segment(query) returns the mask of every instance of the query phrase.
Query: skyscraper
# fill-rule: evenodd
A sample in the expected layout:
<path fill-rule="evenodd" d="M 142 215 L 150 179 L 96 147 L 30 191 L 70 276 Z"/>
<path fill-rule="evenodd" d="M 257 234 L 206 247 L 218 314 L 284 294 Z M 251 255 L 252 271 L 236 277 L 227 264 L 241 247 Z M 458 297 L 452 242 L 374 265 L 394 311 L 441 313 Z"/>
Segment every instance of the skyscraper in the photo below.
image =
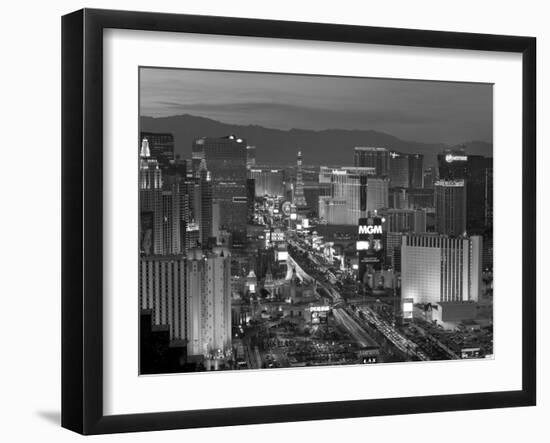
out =
<path fill-rule="evenodd" d="M 153 324 L 159 326 L 169 326 L 170 336 L 171 341 L 185 340 L 187 336 L 186 328 L 187 324 L 186 279 L 186 264 L 185 257 L 181 256 L 149 256 L 140 258 L 139 273 L 139 291 L 140 309 L 145 310 L 151 310 Z"/>
<path fill-rule="evenodd" d="M 395 209 L 388 209 L 380 211 L 380 215 L 384 217 L 385 221 L 383 224 L 384 226 L 384 232 L 401 232 L 422 233 L 426 232 L 426 210 Z"/>
<path fill-rule="evenodd" d="M 366 210 L 368 212 L 372 212 L 377 211 L 383 208 L 387 208 L 389 205 L 389 181 L 387 178 L 379 177 L 367 177 L 367 187 Z"/>
<path fill-rule="evenodd" d="M 162 178 L 162 173 L 157 160 L 151 157 L 148 140 L 144 138 L 141 143 L 140 154 L 139 187 L 139 208 L 140 212 L 139 227 L 140 255 L 147 255 L 160 254 L 163 252 L 162 245 L 162 187 L 163 183 Z"/>
<path fill-rule="evenodd" d="M 153 159 L 157 160 L 161 168 L 167 167 L 173 163 L 175 159 L 174 150 L 174 138 L 172 133 L 163 133 L 141 132 L 140 137 L 143 141 L 144 138 L 148 140 L 150 152 L 150 155 Z"/>
<path fill-rule="evenodd" d="M 347 201 L 335 199 L 329 196 L 320 196 L 318 205 L 319 207 L 319 218 L 330 225 L 354 225 L 354 223 L 350 222 L 350 217 L 348 214 Z"/>
<path fill-rule="evenodd" d="M 207 169 L 205 160 L 203 159 L 200 164 L 199 171 L 200 204 L 200 217 L 198 221 L 200 230 L 200 240 L 202 247 L 206 247 L 209 239 L 213 234 L 213 206 L 212 183 L 210 173 Z"/>
<path fill-rule="evenodd" d="M 493 216 L 492 212 L 493 202 L 493 159 L 477 155 L 468 157 L 468 177 L 466 181 L 467 195 L 467 227 L 468 233 L 483 233 L 492 228 L 492 220 Z"/>
<path fill-rule="evenodd" d="M 424 170 L 423 177 L 423 187 L 426 188 L 433 188 L 434 184 L 437 179 L 437 172 L 435 167 L 433 166 L 429 166 L 428 168 Z"/>
<path fill-rule="evenodd" d="M 450 150 L 446 150 L 437 155 L 438 161 L 438 166 L 439 172 L 438 176 L 440 180 L 462 180 L 467 178 L 468 174 L 468 157 L 466 154 L 464 149 L 454 149 Z"/>
<path fill-rule="evenodd" d="M 463 235 L 466 231 L 466 190 L 464 180 L 438 180 L 435 184 L 435 203 L 436 229 L 437 233 L 453 236 Z"/>
<path fill-rule="evenodd" d="M 187 263 L 188 327 L 188 355 L 201 355 L 211 360 L 223 360 L 231 350 L 231 267 L 230 254 L 228 248 L 215 247 L 213 251 L 206 254 L 199 250 L 193 250 L 188 253 Z"/>
<path fill-rule="evenodd" d="M 402 286 L 401 295 L 403 299 L 410 298 L 416 303 L 428 303 L 474 301 L 478 300 L 481 289 L 482 255 L 482 237 L 478 236 L 453 238 L 446 236 L 426 234 L 411 234 L 402 236 L 401 257 L 401 265 L 402 271 L 401 278 Z"/>
<path fill-rule="evenodd" d="M 409 170 L 409 188 L 420 188 L 424 187 L 423 154 L 408 154 Z"/>
<path fill-rule="evenodd" d="M 319 197 L 329 195 L 330 191 L 330 185 L 325 183 L 317 183 L 313 184 L 304 184 L 304 195 L 306 199 L 307 205 L 314 217 L 317 217 L 319 214 Z"/>
<path fill-rule="evenodd" d="M 195 140 L 193 147 L 193 168 L 195 176 L 197 176 L 201 162 L 204 158 L 212 181 L 213 202 L 219 204 L 220 212 L 221 228 L 228 230 L 233 234 L 246 232 L 247 218 L 247 191 L 246 187 L 247 173 L 246 163 L 247 159 L 246 141 L 233 135 L 221 138 L 214 138 L 206 137 Z"/>
<path fill-rule="evenodd" d="M 160 253 L 164 255 L 182 254 L 181 245 L 182 247 L 181 231 L 182 227 L 181 220 L 182 220 L 180 190 L 179 184 L 172 184 L 169 190 L 162 190 L 162 249 Z"/>
<path fill-rule="evenodd" d="M 337 220 L 344 223 L 333 223 L 340 224 L 356 225 L 361 217 L 365 216 L 368 211 L 373 212 L 380 209 L 388 207 L 388 200 L 389 178 L 375 176 L 375 167 L 345 167 L 337 168 L 321 167 L 319 173 L 319 184 L 330 184 L 330 196 L 319 196 L 319 213 L 329 224 L 333 224 L 329 220 Z"/>
<path fill-rule="evenodd" d="M 306 200 L 304 194 L 304 185 L 302 173 L 302 154 L 300 149 L 297 156 L 296 177 L 296 181 L 294 190 L 293 201 L 294 205 L 298 208 L 305 207 L 307 206 Z"/>
<path fill-rule="evenodd" d="M 254 179 L 255 187 L 255 195 L 260 196 L 268 195 L 271 196 L 284 196 L 284 191 L 283 178 L 284 172 L 282 169 L 264 168 L 251 168 L 248 172 L 248 178 Z"/>
<path fill-rule="evenodd" d="M 354 165 L 357 167 L 375 167 L 376 175 L 384 177 L 389 175 L 390 161 L 389 151 L 385 148 L 379 147 L 354 147 Z"/>
<path fill-rule="evenodd" d="M 389 169 L 390 187 L 398 187 L 409 188 L 409 176 L 410 172 L 409 167 L 409 155 L 397 152 L 390 152 L 389 157 Z"/>
<path fill-rule="evenodd" d="M 250 146 L 249 144 L 246 148 L 247 155 L 247 159 L 246 164 L 247 162 L 247 168 L 250 168 L 255 166 L 256 162 L 256 146 Z"/>
<path fill-rule="evenodd" d="M 256 190 L 255 179 L 251 178 L 247 178 L 246 186 L 247 192 L 247 220 L 252 221 L 254 217 Z"/>

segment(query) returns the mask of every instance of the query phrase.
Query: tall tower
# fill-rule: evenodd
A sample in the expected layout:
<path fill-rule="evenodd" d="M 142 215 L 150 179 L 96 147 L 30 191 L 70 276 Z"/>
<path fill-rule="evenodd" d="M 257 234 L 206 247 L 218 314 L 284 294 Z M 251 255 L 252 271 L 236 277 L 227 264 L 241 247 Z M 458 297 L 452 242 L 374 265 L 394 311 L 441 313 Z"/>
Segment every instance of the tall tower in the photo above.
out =
<path fill-rule="evenodd" d="M 228 248 L 215 247 L 212 252 L 204 253 L 197 249 L 189 251 L 187 255 L 186 270 L 187 307 L 188 355 L 203 355 L 209 359 L 218 360 L 226 357 L 231 348 L 231 260 Z"/>
<path fill-rule="evenodd" d="M 297 159 L 296 180 L 296 184 L 295 186 L 293 202 L 297 208 L 306 207 L 307 205 L 304 194 L 304 186 L 302 174 L 302 156 L 301 151 L 299 149 Z"/>
<path fill-rule="evenodd" d="M 237 237 L 241 242 L 245 240 L 248 209 L 248 204 L 246 183 L 247 177 L 247 156 L 246 141 L 233 135 L 219 138 L 207 137 L 195 140 L 192 153 L 193 176 L 198 177 L 200 173 L 200 163 L 204 159 L 211 175 L 213 203 L 219 203 L 221 228 L 230 232 L 234 242 Z"/>
<path fill-rule="evenodd" d="M 208 239 L 212 237 L 213 209 L 212 201 L 213 199 L 212 185 L 210 173 L 207 169 L 205 160 L 202 158 L 199 168 L 200 200 L 200 215 L 199 219 L 200 235 L 200 240 L 203 248 L 207 246 Z"/>
<path fill-rule="evenodd" d="M 436 229 L 438 233 L 453 236 L 463 235 L 466 230 L 466 195 L 465 180 L 455 180 L 439 180 L 435 182 L 435 201 Z"/>
<path fill-rule="evenodd" d="M 139 238 L 141 255 L 149 255 L 162 254 L 163 250 L 162 245 L 162 172 L 156 159 L 152 159 L 149 144 L 147 138 L 144 138 L 141 143 L 140 154 L 139 187 L 139 206 L 140 210 L 139 229 L 140 236 Z"/>

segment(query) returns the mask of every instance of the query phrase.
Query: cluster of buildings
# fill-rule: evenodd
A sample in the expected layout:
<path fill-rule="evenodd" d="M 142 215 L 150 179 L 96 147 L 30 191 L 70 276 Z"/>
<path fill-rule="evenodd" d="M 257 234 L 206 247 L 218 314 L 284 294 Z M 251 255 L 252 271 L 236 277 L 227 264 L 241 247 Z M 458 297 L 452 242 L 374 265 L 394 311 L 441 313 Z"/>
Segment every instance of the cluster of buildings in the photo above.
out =
<path fill-rule="evenodd" d="M 394 287 L 400 290 L 406 319 L 412 316 L 411 306 L 428 305 L 437 311 L 434 317 L 444 324 L 442 311 L 454 311 L 469 315 L 475 311 L 470 307 L 478 301 L 482 288 L 482 271 L 492 271 L 492 158 L 466 154 L 464 149 L 447 150 L 437 155 L 437 167 L 424 167 L 423 155 L 398 153 L 382 147 L 354 147 L 354 167 L 320 167 L 318 183 L 327 185 L 328 193 L 319 197 L 318 210 L 319 223 L 329 226 L 317 230 L 326 234 L 325 240 L 339 246 L 343 263 L 348 262 L 359 270 L 358 279 L 363 282 L 376 280 L 383 271 L 392 271 L 395 282 Z M 361 236 L 361 229 L 380 224 L 380 236 L 384 250 L 376 256 L 361 251 L 376 244 L 372 235 L 367 243 Z M 330 226 L 339 228 L 330 236 Z M 365 278 L 363 272 L 369 273 L 369 279 Z M 364 260 L 368 261 L 366 267 L 361 265 Z M 346 239 L 345 232 L 351 233 Z M 340 234 L 342 241 L 335 234 Z"/>
<path fill-rule="evenodd" d="M 296 296 L 296 277 L 288 267 L 287 232 L 309 231 L 312 249 L 325 248 L 331 258 L 339 258 L 343 269 L 348 268 L 364 286 L 390 288 L 401 295 L 403 318 L 410 319 L 418 306 L 430 306 L 435 320 L 443 325 L 452 325 L 475 316 L 475 307 L 481 297 L 483 272 L 492 268 L 492 158 L 468 155 L 462 150 L 449 150 L 437 155 L 437 166 L 425 167 L 423 155 L 399 153 L 382 147 L 354 147 L 352 166 L 303 167 L 301 150 L 297 154 L 296 163 L 283 166 L 257 165 L 256 148 L 237 136 L 203 137 L 193 141 L 191 159 L 182 159 L 174 154 L 174 140 L 172 134 L 142 133 L 139 151 L 139 223 L 139 292 L 140 308 L 150 321 L 150 335 L 161 330 L 171 350 L 176 350 L 186 365 L 208 369 L 223 368 L 236 351 L 231 339 L 236 327 L 255 315 L 301 316 L 310 313 L 309 301 L 301 307 Z M 255 313 L 251 303 L 259 300 L 263 292 L 264 308 L 271 306 L 273 312 Z M 246 294 L 246 303 L 239 295 Z"/>
<path fill-rule="evenodd" d="M 195 360 L 209 369 L 216 368 L 231 355 L 231 248 L 244 242 L 250 208 L 247 184 L 247 146 L 245 141 L 234 136 L 219 138 L 200 138 L 194 142 L 191 160 L 182 160 L 174 156 L 173 137 L 169 134 L 144 133 L 141 138 L 139 182 L 140 204 L 140 240 L 139 293 L 141 309 L 150 313 L 153 327 L 167 327 L 169 332 L 169 345 L 180 349 L 187 362 Z"/>

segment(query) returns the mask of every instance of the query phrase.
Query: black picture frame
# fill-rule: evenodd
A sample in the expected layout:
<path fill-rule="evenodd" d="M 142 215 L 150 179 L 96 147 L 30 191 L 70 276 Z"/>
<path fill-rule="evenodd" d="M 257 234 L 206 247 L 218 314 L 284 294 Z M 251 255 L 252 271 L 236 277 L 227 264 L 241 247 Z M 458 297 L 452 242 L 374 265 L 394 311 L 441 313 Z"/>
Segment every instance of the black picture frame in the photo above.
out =
<path fill-rule="evenodd" d="M 536 38 L 525 37 L 401 29 L 207 16 L 83 9 L 64 16 L 62 20 L 62 426 L 82 434 L 95 434 L 342 418 L 525 406 L 536 405 L 536 120 Z M 108 28 L 307 40 L 508 52 L 522 54 L 523 79 L 522 116 L 523 199 L 522 208 L 523 233 L 522 284 L 522 389 L 515 391 L 361 400 L 180 411 L 105 416 L 103 410 L 103 333 L 102 265 L 103 175 L 102 123 L 103 31 Z"/>

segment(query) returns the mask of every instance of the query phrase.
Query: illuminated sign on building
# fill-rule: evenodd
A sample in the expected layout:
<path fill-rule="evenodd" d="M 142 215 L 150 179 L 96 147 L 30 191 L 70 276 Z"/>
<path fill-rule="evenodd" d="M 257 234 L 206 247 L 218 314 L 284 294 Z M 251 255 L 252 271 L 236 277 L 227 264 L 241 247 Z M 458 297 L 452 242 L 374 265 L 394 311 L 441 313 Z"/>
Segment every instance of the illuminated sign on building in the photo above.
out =
<path fill-rule="evenodd" d="M 453 162 L 454 161 L 467 161 L 468 157 L 464 155 L 459 155 L 447 154 L 445 157 L 446 162 L 449 163 Z"/>
<path fill-rule="evenodd" d="M 359 219 L 358 234 L 358 239 L 356 245 L 356 249 L 359 254 L 359 265 L 358 280 L 364 282 L 365 276 L 369 269 L 374 270 L 380 270 L 381 266 L 383 253 L 382 252 L 383 247 L 382 242 L 383 229 L 382 224 L 383 222 L 381 217 L 375 215 L 371 217 Z"/>
<path fill-rule="evenodd" d="M 286 261 L 288 258 L 288 252 L 286 251 L 277 251 L 277 260 L 280 261 Z"/>
<path fill-rule="evenodd" d="M 359 234 L 365 234 L 369 235 L 374 234 L 382 234 L 382 225 L 360 225 L 359 228 Z"/>
<path fill-rule="evenodd" d="M 286 201 L 282 203 L 281 208 L 282 211 L 285 216 L 289 216 L 291 213 L 291 203 L 288 201 Z"/>
<path fill-rule="evenodd" d="M 412 319 L 413 317 L 413 312 L 414 300 L 411 298 L 406 298 L 404 299 L 403 300 L 403 318 L 406 319 Z"/>

